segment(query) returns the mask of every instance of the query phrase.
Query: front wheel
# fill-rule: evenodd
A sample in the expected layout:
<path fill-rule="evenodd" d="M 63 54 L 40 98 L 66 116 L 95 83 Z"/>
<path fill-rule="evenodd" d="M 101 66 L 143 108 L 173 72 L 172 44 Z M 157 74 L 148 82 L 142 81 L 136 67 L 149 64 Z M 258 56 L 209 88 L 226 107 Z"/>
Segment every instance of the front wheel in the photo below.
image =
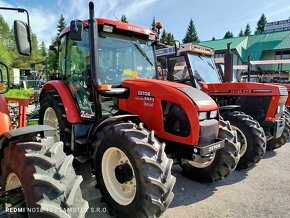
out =
<path fill-rule="evenodd" d="M 191 178 L 200 182 L 212 182 L 216 181 L 221 180 L 231 174 L 236 168 L 239 161 L 240 156 L 239 151 L 240 153 L 240 144 L 237 140 L 235 131 L 231 127 L 230 123 L 228 121 L 220 120 L 220 125 L 219 134 L 218 138 L 225 140 L 225 146 L 221 149 L 204 157 L 199 156 L 197 159 L 199 162 L 187 160 L 188 159 L 181 159 L 181 165 L 182 171 L 187 177 Z"/>
<path fill-rule="evenodd" d="M 283 131 L 280 137 L 278 138 L 274 138 L 270 139 L 267 143 L 267 145 L 266 149 L 268 150 L 272 150 L 277 149 L 286 144 L 287 140 L 289 139 L 290 133 L 290 120 L 289 111 L 287 110 L 283 112 L 282 118 L 286 119 L 285 120 L 285 126 Z"/>
<path fill-rule="evenodd" d="M 148 132 L 141 124 L 138 126 L 132 123 L 119 123 L 105 127 L 97 136 L 96 142 L 95 167 L 97 186 L 99 188 L 103 198 L 109 206 L 109 210 L 113 215 L 121 217 L 149 217 L 160 216 L 165 210 L 172 200 L 174 195 L 172 191 L 176 179 L 171 174 L 172 160 L 167 158 L 164 150 L 165 144 L 160 144 L 154 136 L 154 132 Z"/>
<path fill-rule="evenodd" d="M 223 118 L 231 123 L 232 128 L 237 131 L 237 138 L 241 145 L 240 148 L 240 159 L 237 168 L 238 170 L 247 168 L 259 162 L 265 153 L 266 149 L 266 137 L 263 129 L 258 122 L 251 117 L 242 112 L 238 111 L 234 111 L 223 114 Z"/>
<path fill-rule="evenodd" d="M 72 165 L 73 157 L 72 155 L 67 156 L 63 151 L 63 142 L 52 143 L 50 139 L 43 139 L 42 142 L 26 142 L 18 141 L 10 142 L 4 151 L 4 157 L 1 164 L 2 170 L 2 187 L 5 191 L 14 190 L 18 192 L 10 198 L 9 202 L 5 204 L 6 211 L 10 211 L 10 207 L 15 210 L 11 211 L 18 211 L 17 217 L 64 217 L 68 218 L 79 217 L 84 217 L 88 207 L 88 202 L 83 199 L 81 193 L 80 184 L 82 181 L 82 177 L 76 175 Z"/>

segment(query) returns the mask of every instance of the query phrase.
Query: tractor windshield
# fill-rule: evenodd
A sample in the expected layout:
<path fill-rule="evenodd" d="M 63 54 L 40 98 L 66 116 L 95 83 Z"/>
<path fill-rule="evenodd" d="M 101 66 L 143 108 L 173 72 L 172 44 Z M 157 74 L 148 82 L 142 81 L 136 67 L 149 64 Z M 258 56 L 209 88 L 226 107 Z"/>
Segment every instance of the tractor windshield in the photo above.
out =
<path fill-rule="evenodd" d="M 101 83 L 112 84 L 120 84 L 124 80 L 132 77 L 147 78 L 154 78 L 156 74 L 154 62 L 154 57 L 153 48 L 151 45 L 152 42 L 137 38 L 107 33 L 101 33 L 98 39 L 99 39 L 98 45 L 99 49 L 99 71 L 100 79 Z"/>
<path fill-rule="evenodd" d="M 200 54 L 188 54 L 190 65 L 195 78 L 198 80 L 196 81 L 200 81 L 208 83 L 221 83 L 221 79 L 215 65 L 213 60 L 211 57 Z"/>

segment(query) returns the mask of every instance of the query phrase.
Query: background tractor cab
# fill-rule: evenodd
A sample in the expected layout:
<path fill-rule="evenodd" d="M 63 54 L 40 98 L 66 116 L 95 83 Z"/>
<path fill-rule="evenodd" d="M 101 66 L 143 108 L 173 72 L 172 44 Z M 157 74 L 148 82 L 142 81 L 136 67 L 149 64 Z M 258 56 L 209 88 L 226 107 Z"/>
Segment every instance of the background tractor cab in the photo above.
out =
<path fill-rule="evenodd" d="M 243 112 L 251 116 L 261 124 L 266 134 L 268 143 L 267 144 L 267 149 L 275 149 L 286 143 L 289 136 L 289 124 L 287 123 L 285 129 L 285 120 L 282 116 L 284 111 L 286 99 L 288 95 L 286 87 L 281 86 L 256 83 L 246 83 L 224 82 L 224 77 L 220 74 L 216 68 L 213 58 L 214 51 L 210 48 L 189 43 L 180 46 L 179 50 L 176 51 L 172 48 L 166 48 L 155 51 L 158 57 L 165 69 L 168 69 L 168 80 L 190 84 L 194 87 L 198 87 L 210 95 L 218 103 L 220 107 L 227 106 L 226 108 L 229 109 L 229 105 L 236 105 L 231 107 L 233 111 L 238 105 L 238 110 Z M 224 69 L 228 68 L 226 65 Z"/>

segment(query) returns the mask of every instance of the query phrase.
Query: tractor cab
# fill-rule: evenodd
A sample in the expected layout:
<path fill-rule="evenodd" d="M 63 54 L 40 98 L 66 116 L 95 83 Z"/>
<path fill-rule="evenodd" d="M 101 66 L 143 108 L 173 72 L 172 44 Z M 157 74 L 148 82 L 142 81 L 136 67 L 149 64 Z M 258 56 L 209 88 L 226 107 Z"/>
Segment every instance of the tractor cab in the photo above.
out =
<path fill-rule="evenodd" d="M 86 21 L 78 24 L 82 30 L 79 37 L 72 36 L 70 29 L 74 28 L 74 22 L 60 34 L 60 78 L 66 82 L 77 104 L 82 119 L 94 119 L 96 111 L 100 110 L 100 115 L 104 118 L 114 115 L 118 109 L 116 106 L 117 98 L 124 96 L 128 94 L 128 90 L 122 87 L 122 82 L 130 78 L 143 78 L 150 79 L 155 78 L 156 74 L 154 51 L 153 45 L 156 39 L 156 33 L 147 29 L 138 27 L 134 25 L 106 19 L 98 18 L 96 20 L 98 32 L 94 43 L 97 44 L 98 48 L 93 58 L 97 58 L 97 66 L 90 66 L 92 55 L 89 45 L 90 45 L 89 27 Z M 96 102 L 93 98 L 94 94 L 99 97 Z M 91 67 L 95 67 L 91 75 Z"/>
<path fill-rule="evenodd" d="M 180 47 L 177 51 L 171 48 L 165 48 L 157 50 L 156 54 L 163 67 L 168 70 L 167 75 L 167 79 L 171 81 L 182 82 L 195 86 L 199 87 L 199 83 L 222 83 L 223 79 L 222 75 L 220 75 L 215 65 L 213 58 L 214 51 L 212 49 L 189 43 L 188 44 L 180 45 Z"/>

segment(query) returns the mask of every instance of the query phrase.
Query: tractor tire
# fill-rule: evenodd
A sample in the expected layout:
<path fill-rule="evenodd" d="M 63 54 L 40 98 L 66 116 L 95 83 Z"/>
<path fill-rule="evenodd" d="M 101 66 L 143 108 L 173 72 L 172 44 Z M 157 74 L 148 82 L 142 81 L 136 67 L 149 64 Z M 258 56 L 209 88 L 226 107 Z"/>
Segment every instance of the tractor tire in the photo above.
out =
<path fill-rule="evenodd" d="M 240 170 L 245 169 L 254 165 L 260 161 L 264 155 L 266 150 L 266 137 L 263 129 L 258 122 L 251 117 L 242 112 L 238 111 L 234 111 L 223 114 L 223 118 L 231 123 L 232 128 L 237 131 L 237 137 L 240 144 L 240 159 L 236 169 Z"/>
<path fill-rule="evenodd" d="M 288 122 L 288 127 L 290 127 L 290 111 L 289 112 L 288 108 L 285 108 L 283 115 L 285 117 L 286 121 L 287 124 Z M 289 140 L 290 136 L 290 128 L 289 129 L 289 135 L 287 141 Z"/>
<path fill-rule="evenodd" d="M 288 141 L 290 134 L 290 118 L 287 113 L 287 112 L 284 111 L 283 115 L 281 116 L 285 118 L 285 126 L 283 131 L 280 137 L 278 138 L 273 138 L 268 141 L 267 144 L 266 150 L 272 150 L 277 149 L 284 145 Z"/>
<path fill-rule="evenodd" d="M 22 187 L 22 192 L 14 196 L 9 203 L 5 205 L 6 209 L 11 206 L 13 210 L 18 207 L 20 210 L 16 217 L 30 217 L 34 218 L 43 217 L 65 217 L 69 218 L 84 217 L 88 207 L 88 202 L 83 199 L 80 187 L 82 181 L 82 177 L 77 175 L 72 165 L 73 157 L 72 155 L 67 156 L 63 151 L 63 142 L 53 143 L 53 138 L 41 139 L 41 142 L 24 142 L 20 140 L 11 142 L 8 145 L 4 150 L 4 157 L 1 164 L 2 170 L 2 188 L 7 191 L 15 188 Z"/>
<path fill-rule="evenodd" d="M 71 153 L 70 149 L 71 147 L 71 138 L 72 124 L 67 121 L 67 119 L 63 103 L 60 97 L 57 92 L 53 91 L 47 91 L 47 92 L 43 94 L 42 98 L 40 99 L 39 122 L 40 125 L 48 125 L 54 127 L 56 130 L 54 135 L 55 141 L 63 141 L 65 146 L 64 147 L 66 153 Z"/>
<path fill-rule="evenodd" d="M 238 143 L 236 133 L 231 127 L 230 123 L 220 118 L 220 128 L 218 138 L 225 140 L 225 144 L 224 148 L 218 150 L 213 154 L 213 158 L 207 162 L 203 164 L 196 164 L 196 162 L 187 160 L 181 160 L 181 164 L 182 172 L 187 176 L 192 179 L 196 180 L 203 183 L 206 182 L 212 182 L 216 181 L 221 180 L 230 175 L 236 168 L 239 161 L 240 155 L 239 153 L 240 149 L 239 141 Z"/>
<path fill-rule="evenodd" d="M 97 134 L 95 158 L 95 174 L 97 182 L 97 186 L 102 194 L 102 198 L 108 205 L 110 214 L 119 217 L 159 217 L 166 209 L 174 197 L 172 190 L 176 180 L 171 174 L 171 168 L 173 163 L 173 159 L 168 159 L 165 153 L 165 144 L 158 141 L 155 137 L 153 131 L 149 132 L 143 127 L 142 123 L 138 125 L 128 122 L 108 125 Z"/>

